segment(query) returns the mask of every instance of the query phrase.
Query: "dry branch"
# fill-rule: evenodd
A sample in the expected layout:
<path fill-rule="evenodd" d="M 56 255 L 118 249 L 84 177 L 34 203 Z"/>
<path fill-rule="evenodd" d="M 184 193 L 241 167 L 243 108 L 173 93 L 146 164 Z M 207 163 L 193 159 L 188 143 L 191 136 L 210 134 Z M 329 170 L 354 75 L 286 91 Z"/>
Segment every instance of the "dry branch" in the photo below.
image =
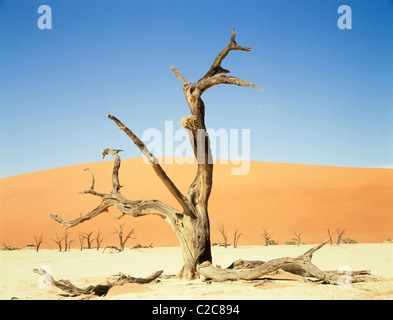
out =
<path fill-rule="evenodd" d="M 240 86 L 251 87 L 253 87 L 263 91 L 263 90 L 254 84 L 250 82 L 241 79 L 235 78 L 237 77 L 222 75 L 223 74 L 203 79 L 198 82 L 198 86 L 201 94 L 202 93 L 213 86 L 220 84 L 232 84 Z"/>
<path fill-rule="evenodd" d="M 112 181 L 113 187 L 111 193 L 98 193 L 92 188 L 83 192 L 95 195 L 101 197 L 102 199 L 101 203 L 93 210 L 73 220 L 67 220 L 55 215 L 51 214 L 50 217 L 61 224 L 67 227 L 72 227 L 91 219 L 104 212 L 108 211 L 109 207 L 114 206 L 120 210 L 124 214 L 128 214 L 136 217 L 148 214 L 156 214 L 162 216 L 163 218 L 167 218 L 175 212 L 179 212 L 177 210 L 157 200 L 140 200 L 132 201 L 127 199 L 120 194 L 119 171 L 121 161 L 118 152 L 121 150 L 106 149 L 102 152 L 104 157 L 107 153 L 111 153 L 115 159 L 112 177 Z M 94 187 L 94 182 L 91 186 Z"/>

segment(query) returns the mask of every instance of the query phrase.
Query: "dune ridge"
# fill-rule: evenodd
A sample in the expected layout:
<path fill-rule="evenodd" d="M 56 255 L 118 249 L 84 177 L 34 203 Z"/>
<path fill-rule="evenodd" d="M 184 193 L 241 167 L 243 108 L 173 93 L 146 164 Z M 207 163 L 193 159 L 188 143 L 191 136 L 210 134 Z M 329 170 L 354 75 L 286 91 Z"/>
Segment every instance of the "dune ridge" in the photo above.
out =
<path fill-rule="evenodd" d="M 209 209 L 212 243 L 222 241 L 218 228 L 223 223 L 227 229 L 229 243 L 233 243 L 234 228 L 239 228 L 242 235 L 239 240 L 239 245 L 261 245 L 265 243 L 261 236 L 262 226 L 272 233 L 272 238 L 282 244 L 294 237 L 294 231 L 301 233 L 303 241 L 308 244 L 318 243 L 327 238 L 327 229 L 347 229 L 344 238 L 351 238 L 363 243 L 377 243 L 393 237 L 393 169 L 335 167 L 251 161 L 249 174 L 245 175 L 232 175 L 231 170 L 235 165 L 216 162 L 214 169 L 213 191 L 210 198 Z M 44 242 L 41 248 L 58 248 L 53 239 L 64 234 L 64 228 L 48 217 L 50 213 L 57 214 L 67 219 L 73 219 L 98 205 L 101 199 L 91 195 L 77 194 L 91 186 L 91 176 L 83 170 L 88 167 L 94 172 L 97 191 L 108 192 L 111 188 L 112 161 L 101 161 L 34 172 L 0 179 L 0 244 L 21 247 L 34 242 L 33 236 L 43 233 Z M 112 207 L 108 213 L 104 213 L 92 220 L 70 229 L 71 247 L 79 247 L 78 232 L 101 231 L 104 237 L 103 245 L 118 245 L 118 240 L 113 228 L 123 222 L 125 231 L 135 227 L 135 238 L 127 242 L 127 247 L 136 245 L 177 246 L 179 242 L 168 224 L 157 216 L 134 218 L 126 216 L 119 220 L 114 219 L 120 213 Z M 120 172 L 120 183 L 124 186 L 121 191 L 128 199 L 159 199 L 177 208 L 177 203 L 149 166 L 139 157 L 123 160 Z M 163 164 L 163 167 L 184 195 L 196 172 L 195 164 L 177 164 Z"/>

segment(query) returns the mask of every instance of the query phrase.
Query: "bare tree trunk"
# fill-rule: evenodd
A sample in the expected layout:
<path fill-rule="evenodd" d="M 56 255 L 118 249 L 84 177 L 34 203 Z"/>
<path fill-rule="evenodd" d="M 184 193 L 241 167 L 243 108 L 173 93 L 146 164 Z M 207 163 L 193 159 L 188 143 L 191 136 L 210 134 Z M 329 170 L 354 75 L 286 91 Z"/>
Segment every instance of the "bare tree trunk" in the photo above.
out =
<path fill-rule="evenodd" d="M 126 214 L 137 217 L 149 214 L 159 215 L 169 223 L 179 238 L 183 257 L 183 267 L 179 273 L 179 277 L 190 279 L 198 276 L 197 266 L 206 261 L 211 262 L 210 226 L 208 212 L 208 202 L 212 187 L 213 161 L 210 149 L 209 137 L 205 125 L 205 105 L 201 98 L 202 94 L 209 88 L 219 84 L 233 84 L 241 86 L 260 88 L 249 82 L 234 77 L 223 75 L 230 72 L 221 67 L 221 63 L 231 50 L 251 51 L 251 48 L 239 46 L 235 41 L 236 32 L 233 30 L 230 41 L 226 47 L 218 54 L 207 73 L 195 83 L 188 83 L 178 70 L 171 66 L 171 69 L 183 85 L 183 90 L 191 115 L 184 117 L 181 122 L 184 128 L 189 130 L 191 144 L 198 164 L 196 175 L 188 189 L 187 196 L 183 195 L 164 171 L 152 153 L 148 150 L 143 142 L 126 126 L 114 116 L 108 115 L 109 119 L 113 120 L 132 140 L 150 162 L 155 172 L 177 201 L 183 210 L 176 209 L 156 200 L 128 200 L 120 194 L 120 187 L 118 172 L 120 165 L 120 158 L 117 153 L 122 150 L 107 149 L 103 150 L 103 157 L 110 152 L 115 159 L 112 180 L 113 188 L 110 193 L 99 193 L 94 190 L 94 174 L 88 169 L 92 177 L 92 184 L 89 190 L 82 192 L 91 194 L 102 198 L 101 203 L 92 211 L 72 221 L 63 219 L 56 215 L 50 217 L 69 228 L 92 218 L 114 206 L 122 212 L 121 217 Z"/>

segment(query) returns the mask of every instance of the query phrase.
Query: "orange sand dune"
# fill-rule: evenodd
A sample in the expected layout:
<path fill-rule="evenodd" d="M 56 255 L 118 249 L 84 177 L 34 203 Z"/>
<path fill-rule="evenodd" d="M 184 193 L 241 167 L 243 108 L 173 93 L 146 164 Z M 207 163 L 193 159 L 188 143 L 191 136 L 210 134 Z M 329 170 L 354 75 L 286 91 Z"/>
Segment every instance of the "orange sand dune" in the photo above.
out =
<path fill-rule="evenodd" d="M 229 242 L 233 243 L 234 228 L 239 228 L 242 234 L 238 245 L 263 245 L 262 226 L 272 233 L 272 238 L 281 244 L 293 237 L 294 231 L 300 232 L 305 243 L 318 243 L 327 238 L 327 229 L 346 228 L 345 236 L 363 242 L 380 242 L 393 237 L 393 169 L 348 168 L 261 162 L 251 162 L 250 172 L 246 175 L 235 176 L 231 174 L 232 164 L 217 164 L 214 168 L 214 183 L 209 205 L 212 242 L 222 242 L 217 226 L 224 224 L 228 233 Z M 43 233 L 44 242 L 41 248 L 57 248 L 52 239 L 63 234 L 64 228 L 48 217 L 51 212 L 67 219 L 73 219 L 98 205 L 100 198 L 76 193 L 90 188 L 91 176 L 82 169 L 89 167 L 94 173 L 96 180 L 95 191 L 110 192 L 111 186 L 112 160 L 94 163 L 76 165 L 36 172 L 0 179 L 0 222 L 1 226 L 0 243 L 20 247 L 33 243 L 33 236 Z M 127 247 L 137 244 L 159 246 L 170 246 L 179 245 L 176 236 L 167 223 L 156 215 L 137 218 L 126 216 L 118 220 L 114 219 L 120 212 L 112 207 L 110 211 L 69 230 L 73 248 L 79 246 L 78 233 L 100 230 L 105 237 L 103 245 L 118 245 L 117 235 L 113 233 L 116 225 L 124 223 L 124 232 L 135 227 L 135 238 L 128 242 Z M 123 195 L 130 199 L 158 199 L 176 207 L 176 202 L 155 174 L 151 167 L 143 163 L 142 158 L 124 159 L 120 171 L 120 183 L 125 186 L 121 189 Z M 164 164 L 163 167 L 178 187 L 185 193 L 195 174 L 195 165 Z"/>

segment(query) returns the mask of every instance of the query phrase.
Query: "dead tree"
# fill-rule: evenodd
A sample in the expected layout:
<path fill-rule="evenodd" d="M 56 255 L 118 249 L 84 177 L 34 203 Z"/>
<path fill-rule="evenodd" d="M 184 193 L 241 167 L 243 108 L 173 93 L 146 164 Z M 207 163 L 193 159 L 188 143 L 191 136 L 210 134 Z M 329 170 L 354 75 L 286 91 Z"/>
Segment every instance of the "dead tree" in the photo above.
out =
<path fill-rule="evenodd" d="M 70 246 L 73 240 L 70 240 L 68 239 L 69 237 L 68 229 L 65 229 L 64 238 L 65 248 L 64 250 L 65 252 L 70 250 Z"/>
<path fill-rule="evenodd" d="M 188 82 L 178 70 L 171 65 L 171 69 L 175 75 L 182 83 L 186 101 L 190 110 L 190 115 L 183 117 L 180 123 L 189 133 L 190 141 L 197 163 L 197 172 L 186 193 L 182 193 L 162 168 L 157 159 L 147 148 L 145 144 L 124 124 L 118 119 L 111 115 L 107 115 L 134 143 L 148 160 L 156 174 L 177 202 L 177 209 L 158 200 L 128 200 L 120 193 L 119 170 L 121 162 L 119 155 L 120 150 L 106 148 L 102 153 L 104 158 L 109 152 L 114 158 L 114 163 L 112 175 L 112 190 L 107 193 L 99 192 L 94 189 L 94 174 L 89 170 L 92 177 L 91 187 L 81 193 L 97 196 L 101 201 L 96 208 L 73 220 L 67 220 L 51 213 L 51 218 L 67 227 L 73 227 L 93 218 L 102 213 L 107 212 L 110 207 L 115 206 L 121 213 L 119 218 L 125 215 L 136 217 L 147 215 L 157 215 L 168 222 L 178 237 L 181 247 L 183 259 L 183 266 L 177 276 L 181 278 L 192 279 L 197 277 L 201 274 L 214 279 L 224 279 L 241 278 L 242 269 L 239 276 L 234 276 L 235 269 L 227 272 L 212 265 L 208 203 L 212 188 L 213 176 L 213 161 L 209 141 L 209 137 L 205 124 L 205 106 L 201 96 L 204 92 L 214 86 L 222 84 L 231 84 L 241 86 L 259 88 L 252 83 L 235 77 L 225 75 L 231 71 L 221 67 L 221 63 L 231 51 L 240 50 L 248 53 L 252 48 L 239 46 L 235 40 L 236 33 L 233 29 L 230 41 L 216 57 L 207 73 L 195 83 Z M 289 260 L 292 265 L 305 268 L 311 265 L 309 262 L 311 254 L 307 252 L 303 258 Z M 264 267 L 264 272 L 272 272 L 289 261 L 284 259 L 282 263 L 275 261 Z M 328 275 L 321 272 L 320 277 L 330 280 Z"/>
<path fill-rule="evenodd" d="M 260 235 L 264 238 L 265 242 L 265 246 L 268 246 L 269 244 L 269 240 L 271 240 L 272 233 L 268 232 L 266 228 L 264 227 L 262 227 L 263 231 L 264 232 Z"/>
<path fill-rule="evenodd" d="M 102 237 L 102 233 L 101 233 L 100 229 L 99 229 L 96 236 L 95 240 L 97 245 L 97 251 L 99 251 L 102 241 L 103 241 L 104 237 Z"/>
<path fill-rule="evenodd" d="M 303 243 L 301 239 L 301 233 L 297 233 L 295 230 L 294 235 L 295 233 L 295 238 L 290 238 L 295 241 L 295 244 L 296 242 L 299 247 L 302 243 Z"/>
<path fill-rule="evenodd" d="M 330 245 L 333 245 L 333 237 L 334 231 L 332 234 L 331 232 L 329 228 L 328 227 L 328 231 L 327 229 L 329 239 Z"/>
<path fill-rule="evenodd" d="M 123 251 L 124 251 L 124 247 L 126 243 L 134 233 L 135 229 L 131 229 L 127 235 L 123 239 L 123 227 L 125 223 L 124 223 L 120 225 L 119 226 L 119 231 L 115 226 L 115 233 L 118 234 L 120 246 L 120 250 Z"/>
<path fill-rule="evenodd" d="M 339 245 L 342 237 L 346 231 L 347 230 L 343 229 L 337 228 L 336 230 L 338 237 L 337 241 L 337 245 Z"/>
<path fill-rule="evenodd" d="M 223 245 L 226 249 L 228 245 L 227 238 L 227 233 L 226 229 L 224 225 L 220 225 L 218 229 L 219 229 L 219 231 L 223 238 Z"/>
<path fill-rule="evenodd" d="M 147 158 L 150 162 L 154 171 L 180 205 L 181 210 L 170 206 L 158 200 L 128 200 L 120 193 L 119 170 L 121 161 L 118 154 L 120 150 L 106 149 L 102 152 L 104 157 L 109 153 L 115 158 L 112 179 L 112 190 L 108 193 L 97 192 L 94 188 L 94 174 L 89 170 L 92 176 L 92 184 L 90 188 L 81 193 L 94 195 L 102 199 L 101 203 L 93 210 L 73 220 L 67 220 L 52 214 L 51 218 L 68 227 L 72 227 L 91 219 L 100 214 L 107 211 L 109 207 L 114 206 L 121 211 L 122 215 L 130 215 L 136 217 L 147 215 L 157 215 L 163 218 L 169 223 L 179 239 L 181 245 L 183 257 L 183 267 L 177 276 L 191 279 L 197 276 L 197 266 L 206 261 L 212 261 L 210 237 L 210 229 L 208 211 L 208 201 L 211 193 L 213 176 L 213 161 L 209 143 L 209 138 L 205 123 L 205 106 L 201 97 L 204 92 L 215 85 L 224 84 L 232 84 L 240 86 L 259 88 L 250 82 L 226 75 L 230 71 L 221 67 L 221 63 L 230 52 L 236 50 L 250 52 L 251 48 L 239 46 L 235 40 L 236 33 L 233 29 L 230 41 L 226 47 L 218 54 L 207 73 L 195 83 L 188 82 L 177 69 L 171 66 L 171 70 L 182 83 L 186 101 L 189 107 L 191 114 L 182 119 L 181 124 L 189 132 L 191 145 L 198 165 L 196 174 L 185 195 L 181 192 L 165 172 L 153 154 L 147 149 L 145 145 L 130 129 L 114 116 L 108 115 L 109 119 L 113 120 L 131 139 Z"/>
<path fill-rule="evenodd" d="M 64 239 L 64 236 L 63 238 L 59 238 L 59 237 L 56 232 L 56 239 L 50 239 L 53 241 L 58 245 L 60 253 L 62 250 L 62 243 Z"/>
<path fill-rule="evenodd" d="M 10 246 L 6 245 L 3 241 L 3 245 L 0 249 L 2 251 L 10 251 L 19 250 L 18 248 L 13 246 Z M 27 245 L 28 248 L 32 247 L 31 246 L 35 247 L 35 245 L 31 244 L 32 245 Z"/>
<path fill-rule="evenodd" d="M 34 235 L 35 246 L 36 248 L 36 252 L 38 252 L 41 245 L 43 241 L 43 234 L 42 232 L 40 236 Z"/>
<path fill-rule="evenodd" d="M 80 245 L 80 251 L 84 250 L 83 249 L 83 247 L 84 239 L 85 239 L 82 233 L 79 233 L 78 237 Z"/>
<path fill-rule="evenodd" d="M 233 247 L 236 248 L 238 244 L 239 239 L 242 234 L 240 232 L 239 234 L 239 229 L 237 228 L 235 228 L 234 237 L 234 242 Z"/>
<path fill-rule="evenodd" d="M 82 236 L 85 240 L 86 238 L 87 244 L 87 249 L 91 249 L 92 242 L 95 240 L 92 238 L 93 231 L 89 232 L 82 233 Z"/>

